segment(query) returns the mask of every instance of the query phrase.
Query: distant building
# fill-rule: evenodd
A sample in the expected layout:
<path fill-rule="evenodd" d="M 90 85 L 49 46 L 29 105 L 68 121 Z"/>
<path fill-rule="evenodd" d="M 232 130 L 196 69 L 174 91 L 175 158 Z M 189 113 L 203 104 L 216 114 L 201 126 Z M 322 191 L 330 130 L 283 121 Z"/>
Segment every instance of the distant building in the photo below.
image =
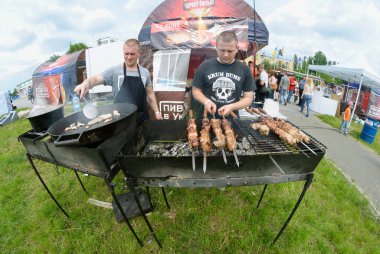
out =
<path fill-rule="evenodd" d="M 269 61 L 271 64 L 276 66 L 275 69 L 283 68 L 289 70 L 293 71 L 294 69 L 294 63 L 292 59 L 289 59 L 282 56 L 279 58 L 274 57 L 272 60 L 272 56 L 265 53 L 258 52 L 257 54 L 256 61 L 256 65 L 260 64 L 264 64 L 265 61 Z M 252 56 L 249 57 L 245 59 L 246 64 L 247 63 L 250 61 L 252 61 Z"/>
<path fill-rule="evenodd" d="M 33 87 L 32 86 L 32 80 L 30 77 L 30 79 L 25 81 L 21 83 L 16 86 L 16 89 L 20 98 L 24 98 L 28 97 L 29 88 Z"/>
<path fill-rule="evenodd" d="M 96 41 L 96 45 L 99 46 L 109 44 L 117 41 L 119 40 L 114 38 L 108 37 L 103 37 L 105 38 L 100 38 Z"/>

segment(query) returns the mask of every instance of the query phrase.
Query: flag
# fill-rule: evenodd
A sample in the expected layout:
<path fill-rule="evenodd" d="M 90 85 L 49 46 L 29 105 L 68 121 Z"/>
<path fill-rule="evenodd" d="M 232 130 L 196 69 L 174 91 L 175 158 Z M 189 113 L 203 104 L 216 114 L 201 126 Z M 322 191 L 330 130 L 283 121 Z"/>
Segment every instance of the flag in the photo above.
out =
<path fill-rule="evenodd" d="M 277 54 L 277 45 L 273 53 L 272 54 L 272 60 Z"/>
<path fill-rule="evenodd" d="M 279 56 L 284 56 L 284 47 L 281 49 L 279 49 L 279 54 L 278 52 Z"/>

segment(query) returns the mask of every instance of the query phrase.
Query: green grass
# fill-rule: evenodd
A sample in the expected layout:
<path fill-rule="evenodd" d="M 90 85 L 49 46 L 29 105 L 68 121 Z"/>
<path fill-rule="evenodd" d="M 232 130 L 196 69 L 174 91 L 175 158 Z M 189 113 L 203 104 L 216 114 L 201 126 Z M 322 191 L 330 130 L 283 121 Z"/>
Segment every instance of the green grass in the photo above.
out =
<path fill-rule="evenodd" d="M 132 224 L 146 245 L 140 248 L 129 231 L 125 223 L 117 224 L 112 210 L 97 207 L 87 203 L 89 197 L 104 201 L 111 202 L 110 196 L 102 179 L 80 175 L 90 195 L 88 196 L 83 192 L 72 171 L 60 168 L 57 175 L 53 165 L 37 161 L 35 162 L 47 184 L 58 200 L 69 213 L 72 219 L 67 219 L 59 210 L 43 188 L 26 159 L 24 149 L 21 143 L 17 141 L 17 136 L 31 128 L 26 119 L 22 119 L 0 129 L 0 205 L 0 253 L 245 253 L 380 253 L 380 223 L 372 214 L 367 201 L 344 177 L 331 161 L 323 159 L 316 170 L 315 179 L 294 217 L 274 247 L 269 246 L 292 209 L 303 187 L 302 182 L 273 185 L 269 185 L 260 208 L 255 209 L 263 186 L 232 188 L 221 191 L 214 189 L 167 189 L 168 199 L 172 207 L 170 213 L 166 208 L 159 189 L 152 189 L 152 197 L 155 204 L 155 211 L 148 217 L 164 247 L 160 250 L 152 239 L 146 226 L 141 218 L 132 219 Z M 123 181 L 119 174 L 115 181 L 120 192 Z"/>
<path fill-rule="evenodd" d="M 363 125 L 362 125 L 358 123 L 352 122 L 350 127 L 349 130 L 349 135 L 351 136 L 359 142 L 368 147 L 380 155 L 380 134 L 376 135 L 374 142 L 370 144 L 360 139 L 360 135 L 363 128 Z M 341 124 L 341 118 L 336 117 L 327 115 L 322 115 L 318 114 L 317 117 L 322 120 L 322 121 L 339 130 L 339 128 Z"/>

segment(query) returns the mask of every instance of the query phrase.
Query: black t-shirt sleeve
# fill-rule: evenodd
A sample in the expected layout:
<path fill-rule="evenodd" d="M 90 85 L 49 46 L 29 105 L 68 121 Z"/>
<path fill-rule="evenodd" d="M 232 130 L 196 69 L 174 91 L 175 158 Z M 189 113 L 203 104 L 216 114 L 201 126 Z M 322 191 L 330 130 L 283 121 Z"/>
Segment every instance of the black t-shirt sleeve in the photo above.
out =
<path fill-rule="evenodd" d="M 242 88 L 243 92 L 246 92 L 255 91 L 257 88 L 255 83 L 251 72 L 247 66 L 245 65 L 244 64 L 245 81 Z"/>
<path fill-rule="evenodd" d="M 198 68 L 196 72 L 195 73 L 194 77 L 192 81 L 192 86 L 201 89 L 203 89 L 204 83 L 204 71 L 205 65 L 203 62 Z"/>

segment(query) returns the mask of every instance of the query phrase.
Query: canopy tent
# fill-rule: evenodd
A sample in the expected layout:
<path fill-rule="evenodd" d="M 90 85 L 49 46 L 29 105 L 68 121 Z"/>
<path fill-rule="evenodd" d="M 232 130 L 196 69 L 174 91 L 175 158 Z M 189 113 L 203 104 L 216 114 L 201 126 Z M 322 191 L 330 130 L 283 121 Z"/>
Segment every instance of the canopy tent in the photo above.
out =
<path fill-rule="evenodd" d="M 8 92 L 4 91 L 0 91 L 0 116 L 8 113 L 13 110 L 13 109 L 10 97 Z"/>
<path fill-rule="evenodd" d="M 262 48 L 268 44 L 269 34 L 267 29 L 261 17 L 243 0 L 210 0 L 206 1 L 202 0 L 166 0 L 157 7 L 149 16 L 144 23 L 138 37 L 143 48 L 140 60 L 141 64 L 150 68 L 152 67 L 153 59 L 152 50 L 173 49 L 202 49 L 203 53 L 207 54 L 206 49 L 213 49 L 211 54 L 215 55 L 215 39 L 217 35 L 223 31 L 228 30 L 235 31 L 239 38 L 240 58 L 244 58 L 253 50 L 257 50 Z"/>
<path fill-rule="evenodd" d="M 308 69 L 326 74 L 330 76 L 344 80 L 350 83 L 354 83 L 359 84 L 358 91 L 358 95 L 360 94 L 361 89 L 363 85 L 372 88 L 380 88 L 380 78 L 368 63 L 365 56 L 361 53 L 356 53 L 341 63 L 336 65 L 323 65 L 325 66 L 317 65 L 309 65 Z M 359 98 L 357 95 L 353 110 L 355 112 Z M 353 113 L 350 120 L 349 125 L 350 125 L 353 117 L 354 113 Z"/>
<path fill-rule="evenodd" d="M 268 44 L 269 33 L 262 19 L 249 4 L 242 0 L 166 0 L 157 7 L 149 16 L 143 25 L 138 37 L 142 46 L 142 52 L 139 60 L 141 65 L 148 68 L 153 75 L 153 84 L 161 111 L 165 119 L 167 110 L 173 116 L 168 119 L 172 119 L 184 109 L 185 92 L 191 83 L 194 74 L 199 65 L 206 59 L 216 57 L 216 36 L 224 31 L 233 31 L 237 34 L 239 51 L 237 55 L 237 59 L 244 59 L 257 50 L 262 48 Z"/>
<path fill-rule="evenodd" d="M 55 105 L 65 103 L 71 99 L 75 86 L 83 81 L 83 73 L 85 69 L 85 49 L 71 54 L 63 55 L 54 62 L 45 62 L 37 67 L 33 74 L 32 81 L 32 90 L 34 98 L 34 104 L 41 106 L 50 105 Z"/>

